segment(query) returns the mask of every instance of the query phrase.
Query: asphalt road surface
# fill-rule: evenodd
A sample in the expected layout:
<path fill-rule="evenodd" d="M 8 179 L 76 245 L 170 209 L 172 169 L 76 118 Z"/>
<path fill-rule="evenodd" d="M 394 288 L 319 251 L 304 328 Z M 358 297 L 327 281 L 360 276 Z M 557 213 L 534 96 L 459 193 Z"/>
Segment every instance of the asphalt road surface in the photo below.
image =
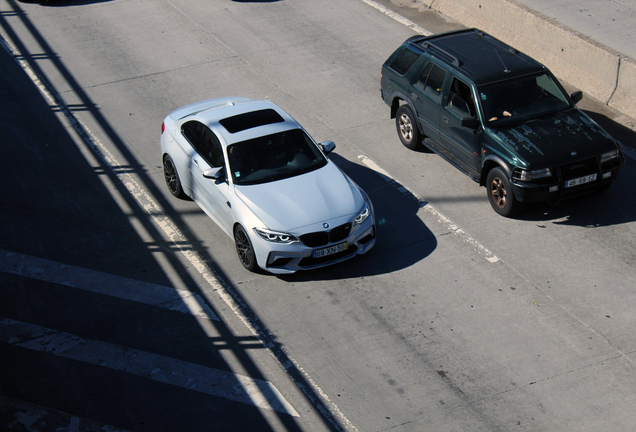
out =
<path fill-rule="evenodd" d="M 621 116 L 587 99 L 580 104 L 631 151 L 619 178 L 607 192 L 552 205 L 535 205 L 515 219 L 500 218 L 490 207 L 484 190 L 435 155 L 408 151 L 400 142 L 379 91 L 380 66 L 395 48 L 414 33 L 411 23 L 436 33 L 461 27 L 434 14 L 403 10 L 408 22 L 368 1 L 356 0 L 231 1 L 227 0 L 75 0 L 41 3 L 0 0 L 0 32 L 5 43 L 0 52 L 0 150 L 5 188 L 0 199 L 0 428 L 19 431 L 98 430 L 161 431 L 633 431 L 636 424 L 636 339 L 636 212 L 633 131 L 614 120 Z M 193 202 L 174 199 L 165 188 L 159 152 L 160 122 L 174 108 L 202 99 L 232 95 L 270 99 L 294 116 L 317 141 L 334 140 L 337 147 L 331 158 L 367 192 L 375 205 L 378 241 L 370 253 L 334 267 L 282 277 L 247 272 L 240 266 L 233 244 Z"/>

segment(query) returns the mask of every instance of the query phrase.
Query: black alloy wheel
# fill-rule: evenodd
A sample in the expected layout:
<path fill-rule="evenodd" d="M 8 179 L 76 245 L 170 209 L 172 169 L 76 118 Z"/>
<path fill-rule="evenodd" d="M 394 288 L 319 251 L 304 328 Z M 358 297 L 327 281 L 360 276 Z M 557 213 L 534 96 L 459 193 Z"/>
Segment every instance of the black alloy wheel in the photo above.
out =
<path fill-rule="evenodd" d="M 245 230 L 241 225 L 237 225 L 234 231 L 235 244 L 238 256 L 241 263 L 247 270 L 254 272 L 257 270 L 257 263 L 254 250 L 250 240 Z"/>
<path fill-rule="evenodd" d="M 176 168 L 173 161 L 170 156 L 166 154 L 163 159 L 163 164 L 164 176 L 166 183 L 169 190 L 172 195 L 177 198 L 182 199 L 186 198 L 186 195 L 183 190 L 181 184 Z"/>

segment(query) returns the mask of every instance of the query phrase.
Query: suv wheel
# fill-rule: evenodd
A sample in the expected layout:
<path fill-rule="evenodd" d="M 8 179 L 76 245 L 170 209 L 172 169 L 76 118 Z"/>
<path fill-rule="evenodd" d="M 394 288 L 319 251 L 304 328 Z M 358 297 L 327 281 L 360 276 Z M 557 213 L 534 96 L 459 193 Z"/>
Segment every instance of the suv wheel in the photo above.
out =
<path fill-rule="evenodd" d="M 500 168 L 493 168 L 488 174 L 486 183 L 488 196 L 492 208 L 499 214 L 507 217 L 511 216 L 520 210 L 520 204 L 515 197 L 509 181 L 504 171 Z"/>
<path fill-rule="evenodd" d="M 417 126 L 414 116 L 408 105 L 401 105 L 396 112 L 396 128 L 400 139 L 403 145 L 412 150 L 416 150 L 422 148 L 421 140 L 422 138 Z"/>

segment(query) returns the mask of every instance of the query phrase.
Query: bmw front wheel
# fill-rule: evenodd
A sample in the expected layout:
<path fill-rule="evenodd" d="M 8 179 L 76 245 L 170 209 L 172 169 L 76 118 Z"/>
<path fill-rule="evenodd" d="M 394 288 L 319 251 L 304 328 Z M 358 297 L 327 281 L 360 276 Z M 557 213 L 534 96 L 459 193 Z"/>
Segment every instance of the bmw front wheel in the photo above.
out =
<path fill-rule="evenodd" d="M 258 269 L 255 253 L 251 242 L 248 235 L 245 230 L 241 225 L 237 225 L 234 231 L 235 244 L 238 256 L 241 263 L 247 270 L 254 272 Z"/>

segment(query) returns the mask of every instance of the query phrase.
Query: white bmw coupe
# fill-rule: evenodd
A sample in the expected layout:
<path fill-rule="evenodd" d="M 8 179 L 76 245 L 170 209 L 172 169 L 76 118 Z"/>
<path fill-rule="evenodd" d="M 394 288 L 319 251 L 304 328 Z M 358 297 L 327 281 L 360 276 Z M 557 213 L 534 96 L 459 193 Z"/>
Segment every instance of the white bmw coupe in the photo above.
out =
<path fill-rule="evenodd" d="M 191 197 L 222 230 L 234 240 L 240 261 L 247 270 L 254 271 L 260 268 L 275 274 L 292 273 L 300 269 L 312 269 L 340 262 L 366 252 L 374 246 L 376 236 L 372 203 L 363 190 L 325 156 L 336 147 L 331 140 L 317 145 L 304 129 L 288 114 L 270 101 L 231 97 L 207 100 L 185 106 L 170 113 L 163 122 L 160 142 L 165 180 L 171 194 L 178 198 Z"/>

